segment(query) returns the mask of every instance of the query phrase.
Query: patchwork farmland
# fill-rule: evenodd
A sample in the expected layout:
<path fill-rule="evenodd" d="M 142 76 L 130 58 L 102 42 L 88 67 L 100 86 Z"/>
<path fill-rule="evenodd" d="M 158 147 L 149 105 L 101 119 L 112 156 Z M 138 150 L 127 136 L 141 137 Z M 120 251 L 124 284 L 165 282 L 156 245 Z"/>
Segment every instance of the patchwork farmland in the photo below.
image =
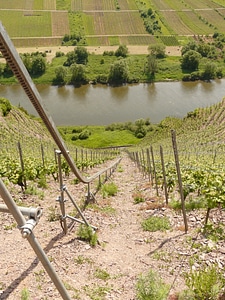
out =
<path fill-rule="evenodd" d="M 13 39 L 15 45 L 19 47 L 46 46 L 60 46 L 65 35 L 74 35 L 82 37 L 82 45 L 93 46 L 102 46 L 123 44 L 132 45 L 147 45 L 160 42 L 175 46 L 179 43 L 183 43 L 188 39 L 197 35 L 204 35 L 209 36 L 216 32 L 225 32 L 225 2 L 221 0 L 186 0 L 185 2 L 180 0 L 122 0 L 118 1 L 112 0 L 39 0 L 32 1 L 24 0 L 12 0 L 10 1 L 0 0 L 0 19 L 9 34 Z M 158 28 L 150 33 L 145 28 L 157 24 Z M 152 12 L 151 18 L 146 19 L 148 11 Z"/>

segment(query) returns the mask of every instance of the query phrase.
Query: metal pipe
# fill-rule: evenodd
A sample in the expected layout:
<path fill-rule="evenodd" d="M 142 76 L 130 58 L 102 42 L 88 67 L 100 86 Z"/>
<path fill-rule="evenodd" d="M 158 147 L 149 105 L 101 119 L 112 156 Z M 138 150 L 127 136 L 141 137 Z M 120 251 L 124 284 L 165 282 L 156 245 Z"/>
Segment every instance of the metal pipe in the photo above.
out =
<path fill-rule="evenodd" d="M 60 294 L 64 300 L 71 300 L 70 296 L 68 295 L 67 291 L 62 283 L 59 278 L 51 264 L 47 256 L 41 247 L 38 241 L 35 237 L 32 231 L 31 234 L 27 235 L 27 239 L 45 269 L 51 279 L 55 285 Z M 0 194 L 6 205 L 16 221 L 20 229 L 21 228 L 26 224 L 26 221 L 20 210 L 15 203 L 11 196 L 9 192 L 6 188 L 2 180 L 0 178 Z"/>
<path fill-rule="evenodd" d="M 29 218 L 27 219 L 31 219 L 31 218 L 37 221 L 39 220 L 42 214 L 42 212 L 41 208 L 23 207 L 17 206 L 18 210 L 19 209 L 23 216 L 25 216 Z M 0 212 L 7 213 L 11 213 L 7 206 L 8 205 L 0 204 Z"/>

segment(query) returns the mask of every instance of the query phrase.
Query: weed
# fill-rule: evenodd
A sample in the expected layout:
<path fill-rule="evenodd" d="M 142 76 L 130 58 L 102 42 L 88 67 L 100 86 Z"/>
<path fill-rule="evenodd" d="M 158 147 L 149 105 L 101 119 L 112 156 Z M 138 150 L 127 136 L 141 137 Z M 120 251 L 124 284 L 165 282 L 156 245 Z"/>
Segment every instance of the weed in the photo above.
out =
<path fill-rule="evenodd" d="M 156 251 L 155 253 L 154 251 L 153 257 L 154 259 L 162 261 L 169 263 L 172 261 L 171 257 L 171 253 L 168 253 L 164 251 Z"/>
<path fill-rule="evenodd" d="M 38 187 L 41 188 L 45 188 L 46 190 L 47 186 L 46 175 L 45 177 L 44 175 L 40 177 L 38 181 Z"/>
<path fill-rule="evenodd" d="M 27 288 L 24 288 L 21 292 L 21 300 L 29 300 L 30 298 L 29 292 Z"/>
<path fill-rule="evenodd" d="M 119 165 L 117 168 L 117 171 L 120 172 L 124 172 L 123 168 Z"/>
<path fill-rule="evenodd" d="M 85 292 L 90 298 L 90 299 L 95 300 L 101 300 L 105 299 L 106 293 L 110 291 L 111 288 L 107 286 L 102 286 L 96 285 L 94 284 L 93 286 L 87 285 L 83 287 L 83 288 Z"/>
<path fill-rule="evenodd" d="M 3 282 L 0 282 L 0 290 L 3 290 L 6 286 Z"/>
<path fill-rule="evenodd" d="M 206 300 L 204 299 L 212 300 L 216 300 L 222 292 L 224 289 L 225 280 L 222 273 L 219 269 L 219 268 L 214 265 L 209 266 L 205 265 L 203 265 L 200 269 L 196 270 L 192 268 L 190 272 L 184 274 L 185 282 L 188 288 L 188 290 L 184 292 L 184 295 L 192 295 L 192 298 L 187 298 L 187 296 L 183 297 L 183 295 L 182 294 L 180 299 L 187 299 Z"/>
<path fill-rule="evenodd" d="M 80 180 L 77 178 L 75 178 L 72 180 L 72 184 L 76 185 L 80 183 Z"/>
<path fill-rule="evenodd" d="M 107 205 L 99 206 L 96 204 L 90 204 L 87 206 L 97 212 L 100 212 L 104 214 L 110 215 L 114 215 L 116 212 L 115 208 L 111 207 L 113 206 Z"/>
<path fill-rule="evenodd" d="M 167 298 L 168 293 L 169 289 L 169 286 L 164 283 L 156 272 L 150 269 L 147 275 L 142 275 L 138 278 L 136 286 L 136 290 L 137 298 L 139 300 L 166 300 Z"/>
<path fill-rule="evenodd" d="M 211 224 L 206 224 L 203 229 L 202 232 L 203 230 L 204 235 L 206 235 L 208 239 L 210 239 L 215 242 L 217 242 L 221 240 L 224 240 L 225 236 L 224 229 L 224 224 L 220 223 L 219 223 L 215 225 Z"/>
<path fill-rule="evenodd" d="M 205 199 L 197 197 L 195 198 L 191 198 L 186 201 L 185 202 L 185 207 L 186 211 L 192 211 L 198 209 L 204 208 L 206 207 L 206 203 Z M 174 199 L 169 203 L 169 207 L 175 210 L 181 210 L 182 206 L 181 205 L 181 201 L 179 201 Z"/>
<path fill-rule="evenodd" d="M 73 295 L 73 299 L 79 300 L 80 299 L 81 299 L 80 295 L 79 290 L 78 290 L 68 283 L 63 281 L 64 287 L 65 285 L 66 290 L 70 290 L 74 292 L 75 294 Z"/>
<path fill-rule="evenodd" d="M 28 195 L 35 195 L 39 197 L 39 198 L 43 200 L 44 199 L 44 195 L 43 191 L 39 191 L 36 186 L 28 186 L 26 190 L 25 189 L 25 194 Z"/>
<path fill-rule="evenodd" d="M 77 237 L 88 242 L 92 246 L 96 246 L 98 238 L 97 239 L 97 234 L 92 228 L 92 227 L 82 224 L 79 227 L 77 235 L 79 236 Z"/>
<path fill-rule="evenodd" d="M 48 210 L 49 210 L 47 219 L 48 219 L 49 222 L 53 222 L 59 220 L 59 214 L 57 213 L 57 209 L 55 207 L 51 206 L 50 206 Z"/>
<path fill-rule="evenodd" d="M 98 268 L 97 268 L 95 272 L 95 277 L 102 280 L 106 281 L 107 280 L 110 278 L 110 274 L 106 271 L 102 269 Z"/>
<path fill-rule="evenodd" d="M 103 185 L 101 189 L 103 197 L 104 198 L 108 197 L 109 196 L 115 196 L 118 191 L 118 189 L 116 185 L 112 182 L 108 183 L 107 183 Z"/>
<path fill-rule="evenodd" d="M 38 195 L 38 191 L 36 187 L 31 185 L 30 186 L 29 185 L 25 191 L 25 194 L 30 195 Z"/>
<path fill-rule="evenodd" d="M 145 199 L 141 192 L 137 192 L 133 194 L 134 203 L 136 204 L 141 203 L 145 201 Z"/>
<path fill-rule="evenodd" d="M 168 218 L 167 217 L 163 217 L 151 216 L 142 222 L 142 227 L 145 231 L 149 231 L 154 232 L 160 230 L 160 231 L 164 231 L 170 229 L 170 223 Z"/>
<path fill-rule="evenodd" d="M 78 264 L 82 264 L 87 263 L 91 264 L 94 262 L 89 258 L 85 257 L 81 255 L 78 256 L 78 257 L 74 259 L 75 263 Z"/>
<path fill-rule="evenodd" d="M 15 223 L 13 223 L 9 225 L 5 225 L 3 226 L 4 230 L 13 230 L 11 229 L 16 228 L 17 224 Z"/>

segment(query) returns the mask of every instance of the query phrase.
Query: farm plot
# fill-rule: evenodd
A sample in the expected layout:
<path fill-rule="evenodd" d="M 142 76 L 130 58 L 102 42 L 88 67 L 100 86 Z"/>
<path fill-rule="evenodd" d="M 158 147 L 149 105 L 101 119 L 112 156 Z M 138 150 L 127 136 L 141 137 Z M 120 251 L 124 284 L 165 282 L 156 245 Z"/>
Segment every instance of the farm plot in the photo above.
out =
<path fill-rule="evenodd" d="M 4 0 L 0 0 L 0 8 L 3 9 L 17 9 L 34 10 L 42 10 L 44 7 L 44 3 L 53 2 L 55 2 L 55 0 L 45 0 L 47 1 L 41 0 L 20 0 L 10 0 L 6 1 Z"/>
<path fill-rule="evenodd" d="M 171 6 L 165 1 L 164 0 L 160 1 L 156 0 L 152 0 L 152 4 L 156 7 L 157 10 L 167 10 L 171 9 Z"/>
<path fill-rule="evenodd" d="M 84 11 L 88 11 L 103 10 L 114 10 L 116 9 L 115 5 L 115 1 L 113 0 L 95 0 L 97 1 L 89 0 L 84 0 L 86 1 L 82 1 L 82 7 Z"/>
<path fill-rule="evenodd" d="M 160 11 L 159 14 L 160 15 L 162 16 L 162 20 L 164 20 L 169 28 L 171 28 L 171 33 L 181 35 L 192 35 L 195 33 L 188 27 L 189 26 L 185 24 L 176 11 Z"/>
<path fill-rule="evenodd" d="M 198 12 L 199 14 L 210 27 L 212 27 L 213 31 L 217 30 L 217 31 L 221 32 L 225 32 L 225 24 L 224 19 L 217 11 L 213 10 L 202 10 Z"/>
<path fill-rule="evenodd" d="M 56 1 L 54 0 L 45 0 L 43 4 L 43 9 L 46 10 L 56 10 Z"/>
<path fill-rule="evenodd" d="M 220 6 L 220 5 L 214 2 L 215 1 L 207 0 L 197 0 L 199 1 L 193 0 L 186 0 L 187 5 L 191 8 L 194 9 L 202 9 L 215 8 Z"/>
<path fill-rule="evenodd" d="M 15 0 L 10 0 L 6 1 L 4 0 L 0 0 L 0 5 L 1 9 L 23 9 L 25 8 L 26 0 L 19 0 L 21 1 Z"/>
<path fill-rule="evenodd" d="M 221 9 L 216 9 L 216 12 L 224 18 L 225 18 L 225 8 Z"/>
<path fill-rule="evenodd" d="M 82 11 L 83 9 L 82 0 L 72 0 L 71 3 L 71 11 Z"/>
<path fill-rule="evenodd" d="M 105 46 L 109 46 L 111 45 L 110 42 L 109 38 L 105 36 L 102 36 L 98 37 L 86 37 L 87 44 L 90 46 L 100 46 L 98 45 Z M 118 42 L 117 44 L 119 44 Z"/>
<path fill-rule="evenodd" d="M 187 5 L 185 1 L 185 4 L 183 1 L 181 2 L 178 0 L 170 1 L 172 0 L 164 0 L 162 1 L 152 0 L 152 2 L 158 10 L 172 10 L 170 9 L 177 10 L 182 10 L 187 9 Z"/>
<path fill-rule="evenodd" d="M 69 24 L 68 13 L 66 12 L 53 12 L 51 13 L 52 19 L 52 36 L 61 36 L 61 37 L 65 35 L 70 33 Z"/>
<path fill-rule="evenodd" d="M 120 44 L 129 45 L 145 45 L 156 44 L 156 38 L 154 36 L 148 35 L 140 35 L 138 36 L 120 36 L 119 41 L 120 39 Z"/>
<path fill-rule="evenodd" d="M 182 11 L 184 12 L 179 12 L 179 15 L 183 22 L 188 25 L 189 28 L 196 34 L 203 35 L 212 34 L 213 32 L 212 28 L 208 27 L 210 26 L 204 22 L 203 21 L 196 13 L 195 11 Z"/>
<path fill-rule="evenodd" d="M 106 31 L 109 34 L 146 34 L 146 31 L 141 18 L 140 17 L 138 12 L 119 12 L 117 13 L 105 13 L 104 16 L 104 20 L 103 20 L 105 25 Z"/>
<path fill-rule="evenodd" d="M 12 11 L 2 10 L 0 13 L 0 18 L 9 35 L 12 37 L 44 37 L 52 35 L 51 16 L 50 12 L 46 12 L 39 11 L 33 12 L 30 14 L 26 14 L 22 11 Z M 14 20 L 14 22 L 11 21 Z"/>
<path fill-rule="evenodd" d="M 129 10 L 129 5 L 127 0 L 122 0 L 117 2 L 120 4 L 118 5 L 120 10 Z"/>
<path fill-rule="evenodd" d="M 86 32 L 87 36 L 92 34 L 97 35 L 101 35 L 105 34 L 107 35 L 130 34 L 146 34 L 145 28 L 144 28 L 142 20 L 140 17 L 138 12 L 116 12 L 118 13 L 112 12 L 98 12 L 92 13 L 90 12 L 85 14 L 88 18 L 85 17 L 86 22 L 88 20 L 89 24 L 85 23 L 85 29 L 89 28 L 88 32 Z M 90 25 L 90 18 L 92 18 L 92 21 Z"/>
<path fill-rule="evenodd" d="M 213 2 L 216 4 L 222 6 L 220 7 L 225 7 L 225 5 L 224 0 L 214 0 Z"/>

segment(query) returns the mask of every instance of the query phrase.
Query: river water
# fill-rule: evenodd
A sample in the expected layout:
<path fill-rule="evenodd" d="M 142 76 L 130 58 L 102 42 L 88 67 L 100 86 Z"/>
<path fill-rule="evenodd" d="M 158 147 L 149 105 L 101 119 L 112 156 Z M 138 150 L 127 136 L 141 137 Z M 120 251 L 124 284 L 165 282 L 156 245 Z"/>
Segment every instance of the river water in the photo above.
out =
<path fill-rule="evenodd" d="M 182 118 L 189 112 L 200 107 L 206 107 L 221 101 L 225 95 L 225 79 L 214 81 L 208 83 L 204 82 L 162 82 L 151 84 L 125 85 L 120 87 L 111 87 L 103 85 L 87 85 L 77 88 L 70 86 L 59 87 L 46 85 L 38 85 L 37 87 L 42 98 L 44 107 L 53 119 L 56 125 L 106 125 L 115 122 L 119 122 L 134 121 L 140 118 L 149 118 L 152 123 L 157 123 L 168 116 L 172 116 Z M 30 114 L 38 115 L 23 90 L 19 85 L 5 85 L 0 87 L 0 97 L 4 97 L 10 100 L 13 105 L 24 107 Z"/>

